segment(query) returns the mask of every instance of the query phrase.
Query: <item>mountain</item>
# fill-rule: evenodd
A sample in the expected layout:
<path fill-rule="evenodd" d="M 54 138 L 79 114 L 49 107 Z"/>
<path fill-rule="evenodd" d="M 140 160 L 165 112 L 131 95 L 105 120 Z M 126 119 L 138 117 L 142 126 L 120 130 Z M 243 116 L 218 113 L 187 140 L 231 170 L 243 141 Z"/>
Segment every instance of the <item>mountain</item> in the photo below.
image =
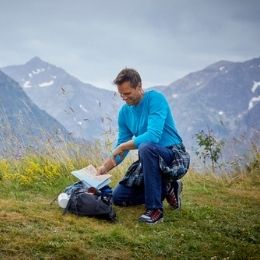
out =
<path fill-rule="evenodd" d="M 260 123 L 259 117 L 260 111 L 260 57 L 243 62 L 219 61 L 199 71 L 191 73 L 167 86 L 158 86 L 153 88 L 161 90 L 167 97 L 174 113 L 179 131 L 190 151 L 195 143 L 194 135 L 202 130 L 211 129 L 217 137 L 227 140 L 243 138 L 243 140 L 253 138 L 259 141 Z M 115 129 L 116 118 L 118 109 L 122 102 L 115 92 L 104 90 L 82 82 L 61 69 L 44 61 L 39 58 L 35 57 L 23 65 L 5 67 L 2 70 L 20 83 L 27 94 L 35 103 L 59 121 L 76 136 L 83 137 L 88 140 L 99 137 L 109 129 Z"/>
<path fill-rule="evenodd" d="M 76 137 L 82 137 L 88 140 L 99 137 L 108 131 L 115 128 L 116 122 L 117 111 L 121 101 L 115 92 L 102 89 L 96 87 L 82 82 L 62 69 L 48 63 L 37 57 L 35 57 L 23 65 L 9 66 L 1 69 L 2 71 L 18 82 L 23 88 L 26 93 L 32 100 L 38 106 L 56 119 L 62 124 Z"/>
<path fill-rule="evenodd" d="M 201 130 L 212 129 L 217 136 L 221 138 L 230 139 L 233 137 L 237 137 L 242 134 L 250 138 L 260 131 L 260 122 L 259 118 L 260 112 L 260 57 L 243 62 L 220 61 L 209 66 L 202 70 L 188 74 L 188 75 L 166 86 L 158 87 L 167 97 L 173 110 L 181 134 L 184 138 L 186 144 L 190 147 L 194 142 L 193 136 Z"/>
<path fill-rule="evenodd" d="M 22 148 L 31 146 L 35 147 L 50 139 L 55 142 L 60 142 L 69 138 L 69 135 L 65 128 L 53 118 L 44 111 L 38 108 L 27 96 L 19 85 L 19 84 L 2 72 L 0 70 L 0 153 L 6 153 L 14 151 L 20 152 Z"/>

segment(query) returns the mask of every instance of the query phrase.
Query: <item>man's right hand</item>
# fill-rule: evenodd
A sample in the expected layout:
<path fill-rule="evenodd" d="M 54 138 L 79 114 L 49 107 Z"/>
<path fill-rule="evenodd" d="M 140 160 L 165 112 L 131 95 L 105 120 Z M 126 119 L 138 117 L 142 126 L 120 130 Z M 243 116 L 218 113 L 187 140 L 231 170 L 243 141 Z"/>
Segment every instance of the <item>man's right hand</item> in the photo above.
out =
<path fill-rule="evenodd" d="M 97 175 L 102 175 L 107 173 L 107 169 L 106 171 L 105 165 L 104 167 L 103 165 L 97 168 Z"/>
<path fill-rule="evenodd" d="M 101 175 L 106 174 L 112 169 L 116 166 L 116 163 L 114 159 L 110 158 L 106 159 L 103 165 L 97 168 L 97 175 Z"/>

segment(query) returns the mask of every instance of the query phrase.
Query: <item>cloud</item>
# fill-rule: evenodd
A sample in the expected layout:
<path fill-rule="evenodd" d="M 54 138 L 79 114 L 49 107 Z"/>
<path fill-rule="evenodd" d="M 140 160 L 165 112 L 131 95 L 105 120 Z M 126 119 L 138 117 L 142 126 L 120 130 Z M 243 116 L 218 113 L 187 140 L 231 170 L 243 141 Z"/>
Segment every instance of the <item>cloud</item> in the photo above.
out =
<path fill-rule="evenodd" d="M 49 0 L 41 1 L 27 0 L 23 1 L 13 0 L 6 1 L 0 0 L 1 7 L 0 14 L 0 28 L 1 32 L 0 51 L 0 66 L 22 63 L 36 55 L 56 65 L 64 68 L 69 72 L 86 82 L 103 84 L 99 87 L 113 88 L 110 83 L 119 70 L 126 66 L 135 68 L 139 70 L 147 84 L 167 84 L 192 71 L 201 69 L 211 63 L 221 60 L 244 60 L 259 56 L 260 52 L 259 42 L 260 38 L 260 2 L 256 0 L 245 1 L 239 0 L 218 1 L 198 0 L 194 1 L 182 0 L 167 0 L 157 1 L 153 0 L 133 1 L 129 2 L 112 0 L 108 1 L 59 0 L 53 1 Z"/>

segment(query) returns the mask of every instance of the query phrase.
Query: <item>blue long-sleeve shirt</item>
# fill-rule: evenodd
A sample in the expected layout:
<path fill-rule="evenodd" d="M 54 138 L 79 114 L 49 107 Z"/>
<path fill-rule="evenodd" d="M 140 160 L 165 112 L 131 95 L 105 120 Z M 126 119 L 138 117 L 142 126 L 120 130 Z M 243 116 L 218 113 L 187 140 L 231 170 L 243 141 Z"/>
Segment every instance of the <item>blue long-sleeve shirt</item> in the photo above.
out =
<path fill-rule="evenodd" d="M 132 139 L 136 147 L 138 148 L 140 144 L 148 142 L 154 143 L 164 147 L 182 143 L 182 139 L 177 132 L 175 125 L 175 122 L 168 103 L 163 94 L 155 90 L 151 90 L 144 93 L 143 97 L 137 105 L 129 105 L 127 104 L 123 105 L 119 112 L 118 119 L 119 134 L 118 135 L 117 146 L 124 142 L 128 141 Z M 125 158 L 119 158 L 121 159 L 116 159 L 117 163 L 119 163 Z M 125 152 L 124 157 L 126 156 L 127 152 Z"/>

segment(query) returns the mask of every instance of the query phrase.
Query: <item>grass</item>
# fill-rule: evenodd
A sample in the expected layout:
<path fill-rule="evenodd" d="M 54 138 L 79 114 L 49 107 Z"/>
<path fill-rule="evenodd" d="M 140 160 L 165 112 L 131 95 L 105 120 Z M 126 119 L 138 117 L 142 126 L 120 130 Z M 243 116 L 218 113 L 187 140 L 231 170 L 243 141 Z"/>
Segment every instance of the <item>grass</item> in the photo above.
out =
<path fill-rule="evenodd" d="M 139 215 L 143 213 L 143 206 L 125 208 L 115 207 L 118 221 L 114 224 L 92 218 L 74 216 L 70 214 L 63 216 L 61 210 L 56 203 L 49 205 L 59 191 L 73 181 L 64 166 L 59 168 L 61 174 L 52 176 L 56 181 L 38 183 L 41 178 L 34 179 L 35 183 L 31 185 L 19 183 L 20 178 L 11 180 L 2 176 L 0 183 L 0 259 L 260 259 L 259 235 L 260 231 L 260 184 L 259 167 L 254 167 L 249 173 L 232 178 L 227 176 L 217 177 L 210 174 L 200 175 L 191 171 L 184 177 L 183 206 L 181 211 L 172 211 L 165 203 L 165 222 L 152 226 L 136 222 Z M 122 167 L 113 171 L 113 184 L 114 186 L 126 168 Z M 16 172 L 20 170 L 16 166 Z"/>

